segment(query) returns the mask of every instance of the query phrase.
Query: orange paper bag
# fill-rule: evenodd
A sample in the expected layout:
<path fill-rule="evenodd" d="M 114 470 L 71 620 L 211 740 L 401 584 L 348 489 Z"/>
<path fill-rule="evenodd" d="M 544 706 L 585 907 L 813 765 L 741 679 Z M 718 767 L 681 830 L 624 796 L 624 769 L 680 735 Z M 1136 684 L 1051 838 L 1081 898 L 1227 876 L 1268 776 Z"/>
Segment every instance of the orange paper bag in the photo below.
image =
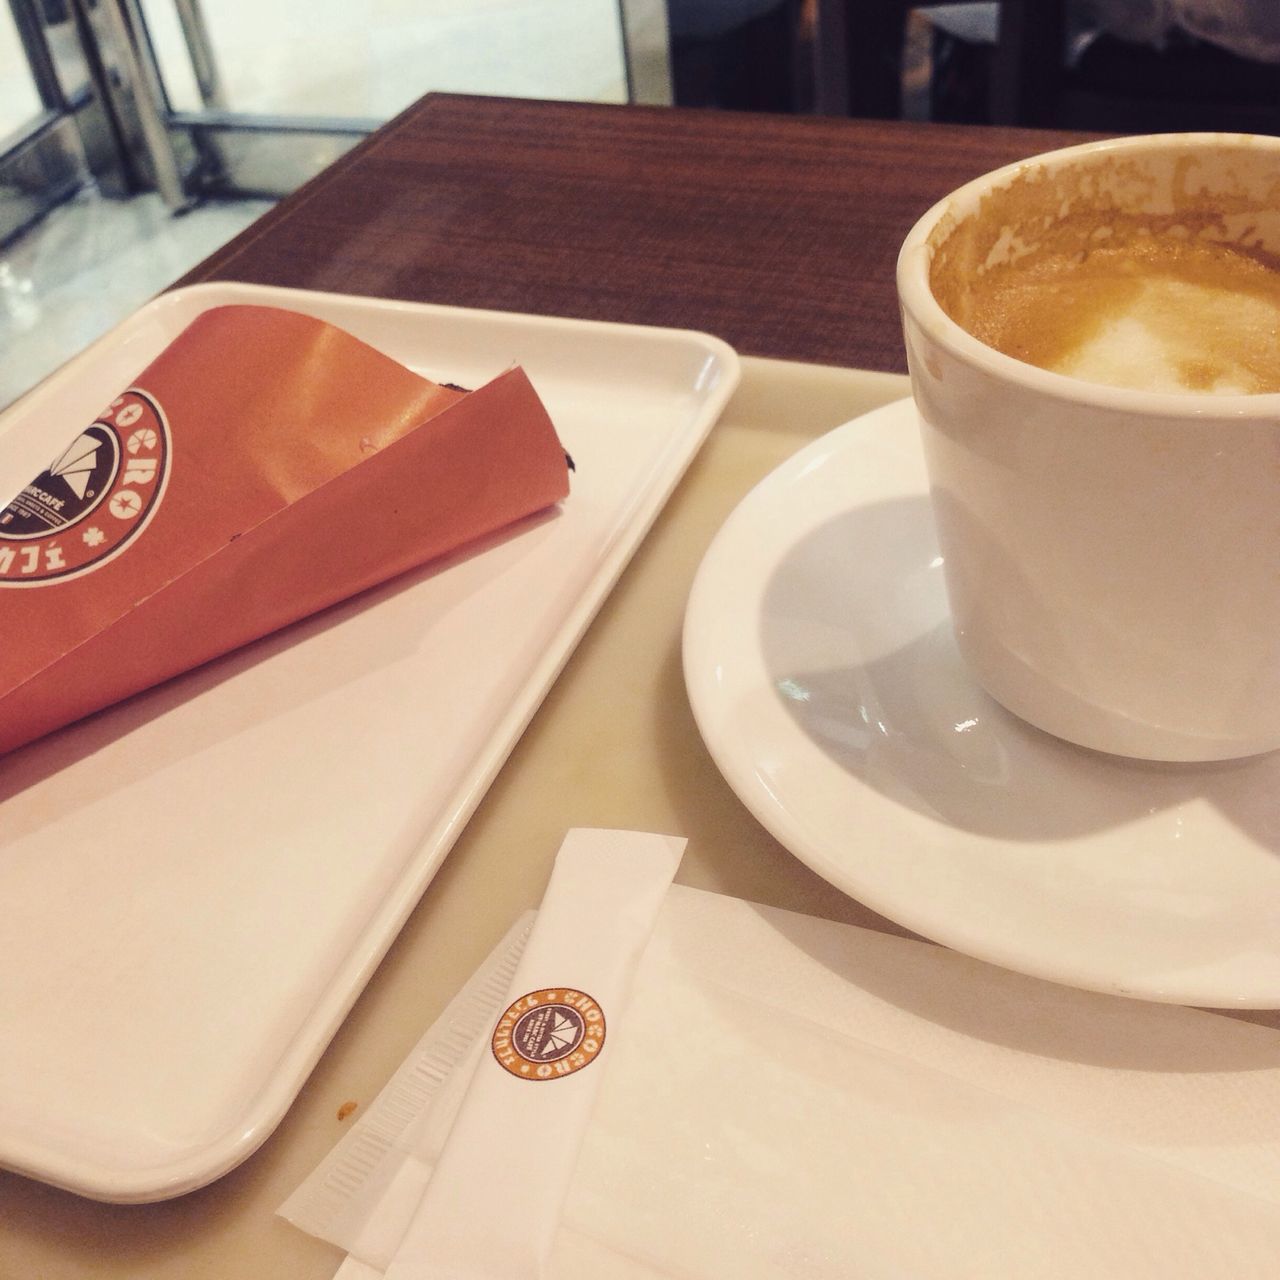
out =
<path fill-rule="evenodd" d="M 431 383 L 330 324 L 275 308 L 230 305 L 201 315 L 0 513 L 0 753 L 21 744 L 556 503 L 568 493 L 567 460 L 547 414 L 524 373 L 515 368 L 471 392 Z"/>

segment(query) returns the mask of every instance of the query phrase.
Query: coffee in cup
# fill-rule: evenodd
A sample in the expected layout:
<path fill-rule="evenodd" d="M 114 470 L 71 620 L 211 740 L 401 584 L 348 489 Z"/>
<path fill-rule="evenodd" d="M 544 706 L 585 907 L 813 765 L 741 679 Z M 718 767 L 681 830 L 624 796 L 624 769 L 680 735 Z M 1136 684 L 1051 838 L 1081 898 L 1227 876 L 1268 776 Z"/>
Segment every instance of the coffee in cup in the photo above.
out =
<path fill-rule="evenodd" d="M 1005 707 L 1050 733 L 1099 750 L 1165 761 L 1230 758 L 1280 747 L 1280 138 L 1186 133 L 1094 143 L 1040 156 L 975 180 L 933 208 L 908 235 L 897 266 L 907 348 L 954 624 L 961 652 L 978 681 Z"/>
<path fill-rule="evenodd" d="M 984 343 L 1008 355 L 1054 372 L 1090 381 L 1145 390 L 1249 394 L 1280 393 L 1280 261 L 1264 250 L 1192 237 L 1130 220 L 1094 218 L 1073 229 L 1069 245 L 1043 247 L 1027 260 L 998 263 L 980 277 L 961 277 L 943 261 L 935 262 L 930 278 L 934 295 L 950 317 Z"/>

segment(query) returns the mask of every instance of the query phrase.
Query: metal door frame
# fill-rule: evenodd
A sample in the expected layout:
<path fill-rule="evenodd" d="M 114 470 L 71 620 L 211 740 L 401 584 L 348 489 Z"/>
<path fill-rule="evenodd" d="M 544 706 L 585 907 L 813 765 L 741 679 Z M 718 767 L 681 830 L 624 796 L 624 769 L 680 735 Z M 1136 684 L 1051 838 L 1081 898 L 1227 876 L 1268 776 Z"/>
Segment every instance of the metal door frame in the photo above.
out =
<path fill-rule="evenodd" d="M 166 168 L 179 175 L 188 200 L 202 194 L 284 196 L 383 123 L 381 119 L 269 114 L 235 111 L 228 108 L 201 0 L 173 0 L 201 101 L 199 111 L 175 111 L 168 100 L 158 59 L 150 42 L 140 0 L 74 0 L 79 6 L 91 2 L 116 10 L 117 39 L 127 41 L 138 66 L 138 78 L 150 99 L 149 110 L 161 124 L 177 157 L 172 165 L 153 155 L 150 163 L 154 172 Z M 664 0 L 615 0 L 629 101 L 671 104 L 670 65 L 665 61 L 666 21 Z M 663 57 L 654 59 L 654 32 L 663 47 Z M 175 197 L 161 189 L 167 201 L 175 205 Z"/>
<path fill-rule="evenodd" d="M 40 112 L 25 125 L 0 140 L 0 244 L 4 244 L 53 207 L 75 194 L 91 181 L 91 172 L 81 132 L 76 120 L 76 106 L 65 96 L 35 0 L 8 0 L 40 103 Z"/>
<path fill-rule="evenodd" d="M 228 110 L 201 0 L 173 0 L 200 98 L 198 111 L 173 110 L 140 0 L 60 0 L 76 34 L 89 78 L 68 95 L 44 28 L 50 17 L 40 11 L 42 0 L 9 0 L 43 107 L 41 115 L 0 153 L 0 243 L 93 180 L 110 195 L 156 190 L 170 209 L 180 211 L 207 195 L 282 196 L 290 192 L 384 122 L 374 119 L 249 113 Z M 665 42 L 665 0 L 616 0 L 629 102 L 670 103 L 670 68 L 654 57 L 654 32 Z"/>
<path fill-rule="evenodd" d="M 226 107 L 219 72 L 200 0 L 174 0 L 202 106 L 198 111 L 173 110 L 139 0 L 73 0 L 78 7 L 94 6 L 104 14 L 98 28 L 128 66 L 126 94 L 132 101 L 120 104 L 123 113 L 135 121 L 133 153 L 146 165 L 167 204 L 176 210 L 206 195 L 285 196 L 384 122 L 373 119 L 277 115 L 231 111 Z"/>

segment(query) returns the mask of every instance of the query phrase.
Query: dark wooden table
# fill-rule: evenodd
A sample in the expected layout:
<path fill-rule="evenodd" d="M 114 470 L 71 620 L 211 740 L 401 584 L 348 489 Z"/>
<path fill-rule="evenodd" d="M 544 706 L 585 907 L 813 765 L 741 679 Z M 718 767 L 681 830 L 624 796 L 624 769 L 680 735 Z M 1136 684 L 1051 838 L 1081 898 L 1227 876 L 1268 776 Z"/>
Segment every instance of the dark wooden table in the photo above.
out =
<path fill-rule="evenodd" d="M 744 353 L 886 371 L 904 371 L 893 277 L 897 248 L 915 219 L 946 192 L 990 169 L 1085 136 L 1032 130 L 698 112 L 428 95 L 187 276 L 186 281 L 237 280 L 465 306 L 702 329 L 715 333 Z"/>

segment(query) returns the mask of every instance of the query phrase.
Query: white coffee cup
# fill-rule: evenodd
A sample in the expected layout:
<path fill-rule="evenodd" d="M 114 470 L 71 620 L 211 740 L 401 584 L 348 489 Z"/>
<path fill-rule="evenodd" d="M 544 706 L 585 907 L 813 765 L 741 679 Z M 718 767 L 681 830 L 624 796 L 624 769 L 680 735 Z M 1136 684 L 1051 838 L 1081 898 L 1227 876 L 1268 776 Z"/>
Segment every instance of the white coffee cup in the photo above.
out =
<path fill-rule="evenodd" d="M 1280 748 L 1280 394 L 1173 393 L 1093 384 L 1026 364 L 985 345 L 946 315 L 930 288 L 931 265 L 950 237 L 951 261 L 961 244 L 972 272 L 1025 251 L 1052 220 L 1080 199 L 1176 224 L 1188 208 L 1189 234 L 1256 244 L 1280 256 L 1280 139 L 1222 134 L 1173 134 L 1085 144 L 1030 159 L 972 181 L 932 208 L 909 233 L 899 257 L 898 280 L 907 352 L 957 641 L 972 674 L 997 701 L 1035 726 L 1079 745 L 1122 755 L 1170 762 L 1227 759 Z"/>

